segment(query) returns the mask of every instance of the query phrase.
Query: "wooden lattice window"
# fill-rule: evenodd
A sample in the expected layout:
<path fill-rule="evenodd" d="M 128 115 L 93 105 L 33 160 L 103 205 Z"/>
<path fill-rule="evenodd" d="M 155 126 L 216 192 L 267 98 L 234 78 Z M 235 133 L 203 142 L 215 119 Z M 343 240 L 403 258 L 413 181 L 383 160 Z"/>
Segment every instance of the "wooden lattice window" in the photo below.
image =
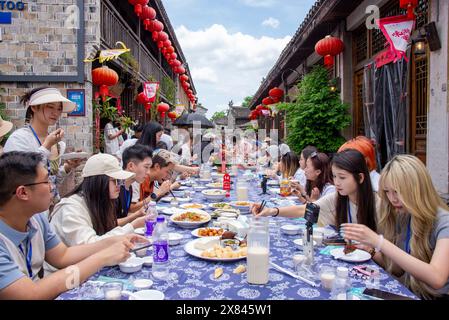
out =
<path fill-rule="evenodd" d="M 407 12 L 404 10 L 400 9 L 399 5 L 399 1 L 395 0 L 392 0 L 389 2 L 380 9 L 380 15 L 382 18 L 401 15 Z M 372 29 L 372 55 L 375 55 L 381 51 L 385 48 L 386 40 L 381 30 L 379 29 Z"/>
<path fill-rule="evenodd" d="M 416 130 L 415 134 L 418 136 L 423 136 L 427 135 L 427 124 L 428 102 L 428 61 L 426 57 L 415 62 L 415 81 L 416 99 L 415 104 Z"/>
<path fill-rule="evenodd" d="M 360 63 L 368 58 L 368 33 L 365 24 L 362 24 L 360 27 L 353 32 L 353 44 L 354 60 L 355 64 L 356 64 Z"/>

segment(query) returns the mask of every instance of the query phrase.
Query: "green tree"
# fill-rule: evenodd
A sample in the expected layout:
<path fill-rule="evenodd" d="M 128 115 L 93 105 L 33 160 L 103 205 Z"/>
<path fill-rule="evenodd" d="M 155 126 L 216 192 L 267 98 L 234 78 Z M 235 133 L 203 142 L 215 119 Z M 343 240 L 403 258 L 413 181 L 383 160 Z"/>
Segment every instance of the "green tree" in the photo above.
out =
<path fill-rule="evenodd" d="M 215 112 L 211 119 L 211 121 L 214 121 L 218 119 L 226 117 L 226 112 L 224 111 L 217 111 L 219 112 Z"/>
<path fill-rule="evenodd" d="M 281 103 L 278 109 L 286 111 L 287 138 L 287 142 L 292 149 L 299 153 L 305 147 L 309 145 L 315 145 L 321 152 L 330 153 L 336 152 L 345 141 L 340 132 L 350 124 L 351 119 L 348 113 L 348 105 L 342 102 L 338 92 L 330 92 L 327 70 L 319 65 L 310 73 L 306 75 L 298 85 L 299 92 L 295 102 L 291 103 Z"/>
<path fill-rule="evenodd" d="M 246 98 L 245 96 L 243 103 L 242 102 L 242 107 L 248 108 L 253 98 L 253 96 L 247 96 Z"/>

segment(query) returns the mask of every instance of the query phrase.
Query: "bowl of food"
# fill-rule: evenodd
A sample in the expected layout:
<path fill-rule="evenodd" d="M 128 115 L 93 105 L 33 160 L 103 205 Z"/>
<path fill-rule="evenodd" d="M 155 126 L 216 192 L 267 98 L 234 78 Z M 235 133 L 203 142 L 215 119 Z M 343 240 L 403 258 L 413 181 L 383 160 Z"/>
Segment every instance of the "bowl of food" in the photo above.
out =
<path fill-rule="evenodd" d="M 223 183 L 221 182 L 213 182 L 215 183 L 210 183 L 206 184 L 206 187 L 209 188 L 223 188 Z"/>
<path fill-rule="evenodd" d="M 212 189 L 208 190 L 203 190 L 202 193 L 206 199 L 214 201 L 222 201 L 226 196 L 226 191 L 224 190 L 215 189 Z"/>
<path fill-rule="evenodd" d="M 220 243 L 223 248 L 230 247 L 234 250 L 237 250 L 240 246 L 240 241 L 236 239 L 222 239 L 220 242 Z"/>
<path fill-rule="evenodd" d="M 218 209 L 214 211 L 214 215 L 218 216 L 216 217 L 236 218 L 240 215 L 240 211 L 237 209 Z"/>
<path fill-rule="evenodd" d="M 283 233 L 289 235 L 296 235 L 300 233 L 302 229 L 302 227 L 298 225 L 294 225 L 288 224 L 289 225 L 284 225 L 280 228 Z"/>
<path fill-rule="evenodd" d="M 179 233 L 169 233 L 169 245 L 173 246 L 178 245 L 180 244 L 182 239 L 183 239 L 183 235 Z"/>
<path fill-rule="evenodd" d="M 241 213 L 249 213 L 251 208 L 252 203 L 247 201 L 234 201 L 230 203 L 233 208 L 240 210 Z"/>
<path fill-rule="evenodd" d="M 141 258 L 137 257 L 130 257 L 129 259 L 124 262 L 120 263 L 119 266 L 120 270 L 125 273 L 132 273 L 137 272 L 141 270 L 143 265 L 143 261 Z"/>
<path fill-rule="evenodd" d="M 189 209 L 182 213 L 175 214 L 170 217 L 170 221 L 181 227 L 186 228 L 196 228 L 204 224 L 208 223 L 211 219 L 210 215 L 206 212 L 202 210 L 196 209 Z"/>
<path fill-rule="evenodd" d="M 180 205 L 181 208 L 186 209 L 204 209 L 205 206 L 203 204 L 195 203 L 188 203 Z"/>
<path fill-rule="evenodd" d="M 219 202 L 217 203 L 213 203 L 209 204 L 209 207 L 215 209 L 230 209 L 233 207 L 228 203 L 223 202 Z"/>
<path fill-rule="evenodd" d="M 201 228 L 193 230 L 191 234 L 196 237 L 201 237 L 199 238 L 208 237 L 221 237 L 224 232 L 224 229 L 222 228 L 211 228 L 207 227 L 209 228 Z"/>

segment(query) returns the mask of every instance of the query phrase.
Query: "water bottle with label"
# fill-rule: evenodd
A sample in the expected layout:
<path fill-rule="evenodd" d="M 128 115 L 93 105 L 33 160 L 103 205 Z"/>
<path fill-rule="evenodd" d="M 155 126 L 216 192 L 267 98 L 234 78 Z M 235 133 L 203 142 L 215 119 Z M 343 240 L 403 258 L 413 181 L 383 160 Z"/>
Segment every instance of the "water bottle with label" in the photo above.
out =
<path fill-rule="evenodd" d="M 162 280 L 168 280 L 169 272 L 169 236 L 165 220 L 163 216 L 157 218 L 157 223 L 154 229 L 153 234 L 153 257 L 152 274 L 154 278 Z"/>
<path fill-rule="evenodd" d="M 154 227 L 156 224 L 156 222 L 158 215 L 156 204 L 157 203 L 152 201 L 148 204 L 148 208 L 146 209 L 145 226 L 145 234 L 147 237 L 151 237 L 153 233 Z"/>

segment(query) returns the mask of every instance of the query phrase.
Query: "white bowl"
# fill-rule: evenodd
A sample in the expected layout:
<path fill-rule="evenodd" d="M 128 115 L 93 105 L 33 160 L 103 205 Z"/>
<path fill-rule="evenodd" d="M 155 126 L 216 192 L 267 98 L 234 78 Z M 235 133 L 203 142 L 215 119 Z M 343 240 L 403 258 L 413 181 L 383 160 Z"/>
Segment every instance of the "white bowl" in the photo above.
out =
<path fill-rule="evenodd" d="M 296 239 L 293 241 L 296 246 L 301 249 L 303 248 L 304 242 L 303 244 L 303 239 Z M 316 241 L 313 241 L 313 245 L 315 246 L 317 245 Z"/>
<path fill-rule="evenodd" d="M 178 233 L 169 233 L 169 245 L 173 246 L 176 245 L 180 244 L 182 239 L 183 239 L 183 235 Z"/>
<path fill-rule="evenodd" d="M 286 234 L 289 235 L 295 235 L 299 234 L 302 228 L 298 225 L 284 225 L 282 226 L 281 227 L 281 231 Z"/>
<path fill-rule="evenodd" d="M 234 202 L 230 202 L 230 205 L 235 208 L 239 210 L 240 210 L 241 213 L 249 213 L 251 208 L 252 203 L 248 201 L 232 201 Z M 237 204 L 241 202 L 246 202 L 249 204 L 248 206 Z"/>
<path fill-rule="evenodd" d="M 143 290 L 148 289 L 153 285 L 153 281 L 149 279 L 137 279 L 133 281 L 133 286 L 138 290 Z"/>
<path fill-rule="evenodd" d="M 132 300 L 163 300 L 165 297 L 164 293 L 160 291 L 156 290 L 142 290 L 140 291 L 134 292 L 133 295 L 131 295 L 129 299 Z"/>
<path fill-rule="evenodd" d="M 183 213 L 178 213 L 171 216 L 170 217 L 170 221 L 181 227 L 186 228 L 197 228 L 209 222 L 211 218 L 211 216 L 205 211 L 197 209 L 189 209 L 191 210 L 186 210 L 185 209 Z M 186 212 L 192 212 L 197 213 L 205 217 L 204 218 L 204 219 L 200 221 L 180 221 L 174 220 Z"/>
<path fill-rule="evenodd" d="M 226 197 L 226 191 L 224 190 L 215 189 L 211 189 L 209 190 L 203 190 L 202 193 L 205 198 L 209 200 L 218 201 L 223 201 Z"/>
<path fill-rule="evenodd" d="M 143 263 L 142 259 L 138 257 L 131 257 L 126 261 L 122 263 L 119 264 L 119 267 L 122 272 L 127 273 L 132 273 L 140 271 L 142 269 Z"/>
<path fill-rule="evenodd" d="M 143 262 L 143 265 L 147 267 L 151 267 L 153 263 L 153 257 L 151 256 L 147 256 L 143 258 L 141 258 Z"/>

